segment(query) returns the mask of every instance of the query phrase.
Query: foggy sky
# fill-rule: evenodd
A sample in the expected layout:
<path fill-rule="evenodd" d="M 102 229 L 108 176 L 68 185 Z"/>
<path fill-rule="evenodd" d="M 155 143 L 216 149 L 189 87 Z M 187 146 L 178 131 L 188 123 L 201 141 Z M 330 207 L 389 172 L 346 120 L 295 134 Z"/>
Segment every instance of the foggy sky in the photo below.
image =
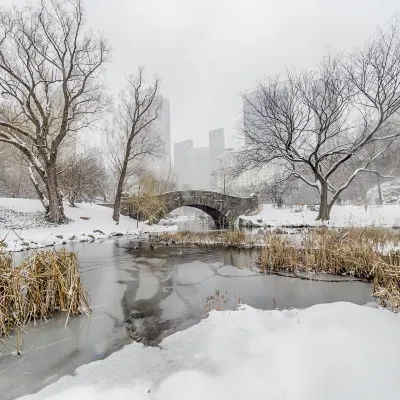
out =
<path fill-rule="evenodd" d="M 348 50 L 363 43 L 378 25 L 382 26 L 400 10 L 400 0 L 172 0 L 85 0 L 88 25 L 106 35 L 113 49 L 113 61 L 108 67 L 108 81 L 115 94 L 122 88 L 126 74 L 135 71 L 138 65 L 145 65 L 149 78 L 156 74 L 162 79 L 161 93 L 171 101 L 171 143 L 192 138 L 197 146 L 208 145 L 208 131 L 223 126 L 227 137 L 236 135 L 234 127 L 240 121 L 242 104 L 240 93 L 252 88 L 258 79 L 265 75 L 279 73 L 286 67 L 311 68 L 319 61 L 328 48 L 339 51 Z M 2 0 L 1 4 L 22 4 L 23 0 Z M 227 147 L 236 143 L 228 138 Z"/>

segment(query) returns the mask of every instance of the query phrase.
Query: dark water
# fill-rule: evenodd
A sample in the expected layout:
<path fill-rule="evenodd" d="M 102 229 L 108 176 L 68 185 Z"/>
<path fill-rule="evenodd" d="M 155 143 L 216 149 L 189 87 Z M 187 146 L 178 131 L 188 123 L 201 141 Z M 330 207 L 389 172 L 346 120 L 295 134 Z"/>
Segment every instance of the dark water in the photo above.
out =
<path fill-rule="evenodd" d="M 148 345 L 156 345 L 167 335 L 195 324 L 206 315 L 208 309 L 214 307 L 223 309 L 234 308 L 239 300 L 257 308 L 266 309 L 293 307 L 302 308 L 325 302 L 346 301 L 362 304 L 371 301 L 372 285 L 359 282 L 325 282 L 304 280 L 272 275 L 264 276 L 251 267 L 258 254 L 249 252 L 221 249 L 207 249 L 195 247 L 176 247 L 157 244 L 153 250 L 147 240 L 137 241 L 124 240 L 77 244 L 69 247 L 79 253 L 83 280 L 89 290 L 93 312 L 91 318 L 84 316 L 71 319 L 65 328 L 65 315 L 59 315 L 54 319 L 28 326 L 23 336 L 22 355 L 18 356 L 0 344 L 0 399 L 13 399 L 22 395 L 35 392 L 66 374 L 71 374 L 78 366 L 106 357 L 132 340 L 139 340 Z M 15 344 L 15 337 L 5 340 L 11 345 Z"/>

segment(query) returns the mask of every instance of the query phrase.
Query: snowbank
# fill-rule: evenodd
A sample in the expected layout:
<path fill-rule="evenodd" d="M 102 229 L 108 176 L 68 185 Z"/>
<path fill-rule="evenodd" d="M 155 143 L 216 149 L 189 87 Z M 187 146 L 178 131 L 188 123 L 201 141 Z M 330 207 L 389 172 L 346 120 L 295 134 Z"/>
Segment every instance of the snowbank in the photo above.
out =
<path fill-rule="evenodd" d="M 330 221 L 324 224 L 334 227 L 371 226 L 378 226 L 387 227 L 400 226 L 400 205 L 387 205 L 380 207 L 368 207 L 367 211 L 361 206 L 346 205 L 342 206 L 336 205 L 332 208 Z M 255 226 L 262 226 L 266 225 L 273 226 L 297 226 L 301 225 L 320 226 L 322 222 L 316 221 L 317 211 L 311 211 L 304 207 L 298 207 L 278 209 L 269 204 L 263 204 L 261 213 L 251 216 L 241 216 L 242 220 L 249 221 Z"/>
<path fill-rule="evenodd" d="M 304 310 L 278 311 L 261 311 L 242 305 L 238 311 L 211 312 L 210 317 L 195 326 L 166 338 L 159 347 L 144 347 L 140 344 L 131 344 L 107 358 L 78 368 L 73 376 L 66 376 L 34 395 L 22 399 L 86 400 L 125 399 L 169 400 L 224 399 L 236 400 L 253 399 L 312 400 L 348 399 L 357 400 L 395 399 L 399 397 L 400 385 L 397 368 L 400 357 L 400 343 L 397 338 L 400 327 L 400 316 L 387 311 L 346 303 L 335 303 L 315 306 Z"/>
<path fill-rule="evenodd" d="M 66 203 L 64 204 L 66 216 L 72 220 L 69 224 L 58 225 L 50 224 L 43 220 L 44 215 L 40 200 L 0 198 L 0 241 L 4 240 L 7 251 L 19 251 L 56 245 L 72 242 L 84 242 L 116 236 L 135 235 L 146 232 L 164 232 L 178 229 L 175 225 L 166 227 L 158 225 L 150 226 L 140 222 L 138 228 L 136 220 L 121 215 L 118 226 L 112 219 L 112 209 L 100 205 L 84 203 L 78 204 L 76 208 L 71 207 Z"/>

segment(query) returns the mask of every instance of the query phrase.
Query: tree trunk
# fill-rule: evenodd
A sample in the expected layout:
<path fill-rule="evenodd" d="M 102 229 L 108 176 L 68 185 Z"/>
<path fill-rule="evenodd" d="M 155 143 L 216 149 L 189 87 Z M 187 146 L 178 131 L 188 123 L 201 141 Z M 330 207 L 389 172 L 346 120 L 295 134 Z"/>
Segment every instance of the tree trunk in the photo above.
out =
<path fill-rule="evenodd" d="M 30 179 L 33 185 L 42 204 L 45 210 L 46 214 L 48 214 L 49 210 L 49 204 L 48 200 L 40 186 L 40 185 L 35 176 L 33 170 L 32 166 L 28 166 L 29 175 Z"/>
<path fill-rule="evenodd" d="M 381 187 L 381 178 L 378 174 L 377 176 L 377 180 L 378 196 L 378 205 L 382 206 L 383 204 L 383 199 Z"/>
<path fill-rule="evenodd" d="M 113 220 L 117 222 L 118 223 L 120 218 L 120 214 L 121 204 L 122 195 L 127 169 L 128 164 L 129 152 L 127 151 L 121 171 L 119 179 L 115 198 L 113 216 Z"/>
<path fill-rule="evenodd" d="M 321 183 L 320 198 L 319 214 L 318 215 L 317 220 L 325 221 L 329 220 L 330 216 L 330 211 L 332 206 L 333 205 L 328 203 L 328 185 L 325 183 Z"/>
<path fill-rule="evenodd" d="M 58 223 L 62 222 L 66 219 L 65 217 L 63 203 L 62 199 L 62 195 L 58 187 L 57 179 L 57 175 L 55 163 L 55 159 L 47 168 L 47 185 L 49 205 L 48 206 L 48 213 L 47 218 L 52 222 Z"/>
<path fill-rule="evenodd" d="M 121 202 L 123 187 L 123 183 L 125 178 L 126 177 L 121 175 L 118 184 L 115 198 L 113 216 L 113 220 L 117 222 L 119 222 L 120 216 Z"/>

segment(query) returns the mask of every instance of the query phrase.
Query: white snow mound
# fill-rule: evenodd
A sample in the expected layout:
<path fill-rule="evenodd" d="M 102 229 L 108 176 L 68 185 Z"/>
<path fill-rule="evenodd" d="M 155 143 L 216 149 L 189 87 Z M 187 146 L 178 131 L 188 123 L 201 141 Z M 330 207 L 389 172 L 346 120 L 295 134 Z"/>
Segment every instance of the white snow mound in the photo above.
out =
<path fill-rule="evenodd" d="M 210 317 L 195 326 L 166 338 L 160 348 L 148 347 L 138 344 L 131 344 L 107 358 L 78 368 L 74 376 L 67 376 L 36 394 L 23 399 L 85 400 L 126 399 L 170 400 L 238 399 L 335 400 L 339 399 L 360 400 L 392 399 L 399 398 L 400 382 L 398 375 L 400 317 L 387 311 L 346 303 L 335 303 L 315 306 L 304 310 L 278 311 L 260 311 L 244 305 L 237 311 L 211 312 Z"/>
<path fill-rule="evenodd" d="M 104 206 L 86 203 L 77 204 L 77 207 L 71 207 L 66 203 L 64 203 L 65 215 L 72 220 L 66 224 L 56 225 L 45 221 L 43 209 L 39 200 L 0 198 L 0 240 L 6 244 L 6 248 L 0 247 L 0 251 L 19 251 L 63 244 L 71 242 L 85 242 L 117 236 L 130 235 L 135 235 L 145 232 L 164 232 L 178 229 L 176 225 L 166 227 L 159 225 L 149 226 L 141 221 L 137 227 L 137 221 L 121 214 L 118 226 L 112 218 L 113 209 Z"/>

